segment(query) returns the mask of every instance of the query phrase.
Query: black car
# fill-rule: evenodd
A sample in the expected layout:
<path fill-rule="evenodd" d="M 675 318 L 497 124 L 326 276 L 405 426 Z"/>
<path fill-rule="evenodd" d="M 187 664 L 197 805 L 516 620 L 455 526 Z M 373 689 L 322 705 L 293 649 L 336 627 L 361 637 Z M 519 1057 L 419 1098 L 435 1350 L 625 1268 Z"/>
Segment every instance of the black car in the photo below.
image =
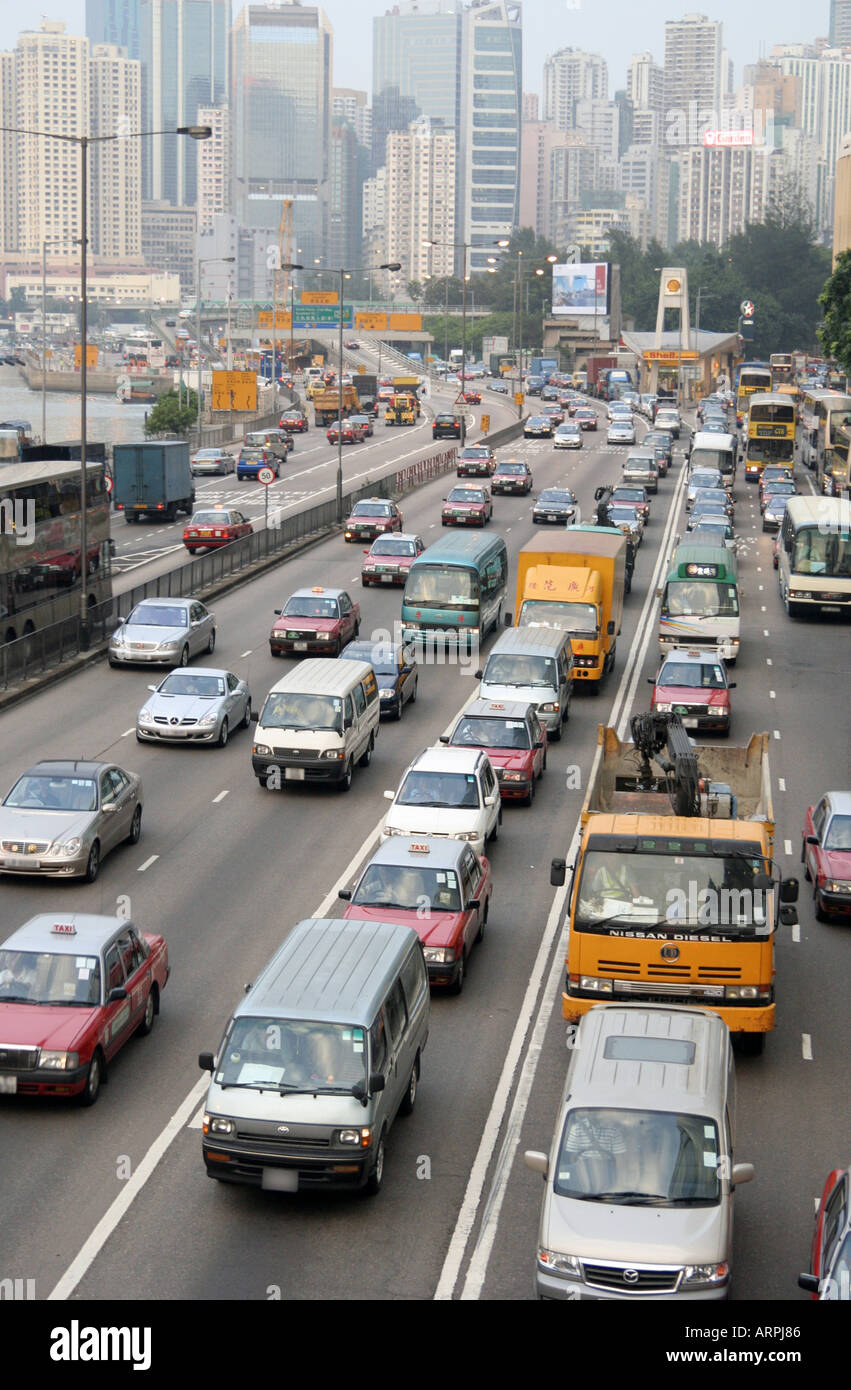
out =
<path fill-rule="evenodd" d="M 380 715 L 401 719 L 404 704 L 415 702 L 417 693 L 418 669 L 414 648 L 410 645 L 385 641 L 355 641 L 347 644 L 340 653 L 340 657 L 369 663 L 373 669 L 379 689 Z"/>
<path fill-rule="evenodd" d="M 432 427 L 433 439 L 444 438 L 452 438 L 463 439 L 464 429 L 464 419 L 459 415 L 443 413 L 435 416 Z"/>
<path fill-rule="evenodd" d="M 524 425 L 524 438 L 545 437 L 552 437 L 554 426 L 552 418 L 542 414 L 528 417 Z"/>
<path fill-rule="evenodd" d="M 533 480 L 531 471 L 526 463 L 514 460 L 499 464 L 491 480 L 491 494 L 509 494 L 518 493 L 527 494 L 532 490 Z"/>
<path fill-rule="evenodd" d="M 533 508 L 532 519 L 534 524 L 551 524 L 570 525 L 576 523 L 579 509 L 576 499 L 570 489 L 554 487 L 543 490 L 536 499 Z"/>

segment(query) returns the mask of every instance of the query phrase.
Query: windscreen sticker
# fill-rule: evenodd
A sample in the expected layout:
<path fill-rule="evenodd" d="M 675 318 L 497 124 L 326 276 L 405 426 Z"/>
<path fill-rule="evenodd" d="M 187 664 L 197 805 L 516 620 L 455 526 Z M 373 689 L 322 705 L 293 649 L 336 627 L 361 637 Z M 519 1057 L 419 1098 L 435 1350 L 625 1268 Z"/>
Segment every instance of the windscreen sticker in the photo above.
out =
<path fill-rule="evenodd" d="M 704 1125 L 704 1136 L 708 1139 L 714 1139 L 714 1135 L 715 1133 L 713 1125 Z"/>
<path fill-rule="evenodd" d="M 77 979 L 85 981 L 90 978 L 91 972 L 89 968 L 83 966 L 77 969 Z"/>
<path fill-rule="evenodd" d="M 63 982 L 63 995 L 67 998 L 74 998 L 76 994 L 76 984 L 72 981 Z"/>
<path fill-rule="evenodd" d="M 714 1168 L 717 1166 L 717 1156 L 713 1149 L 713 1151 L 704 1151 L 703 1156 L 703 1163 L 705 1167 Z"/>
<path fill-rule="evenodd" d="M 439 883 L 446 883 L 446 873 L 443 871 L 436 871 L 436 881 Z"/>
<path fill-rule="evenodd" d="M 447 871 L 446 877 L 447 885 L 452 888 L 457 886 L 456 876 L 454 871 Z"/>

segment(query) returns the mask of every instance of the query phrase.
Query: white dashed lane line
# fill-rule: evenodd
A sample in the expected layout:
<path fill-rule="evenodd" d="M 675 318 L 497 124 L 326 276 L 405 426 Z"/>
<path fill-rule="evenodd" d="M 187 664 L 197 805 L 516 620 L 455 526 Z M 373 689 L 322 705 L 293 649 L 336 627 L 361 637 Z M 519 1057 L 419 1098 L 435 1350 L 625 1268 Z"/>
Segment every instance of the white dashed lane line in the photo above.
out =
<path fill-rule="evenodd" d="M 229 790 L 224 790 L 217 795 L 217 796 L 213 798 L 213 804 L 219 803 L 224 800 L 229 793 Z"/>
<path fill-rule="evenodd" d="M 787 856 L 791 856 L 793 852 L 792 847 L 792 842 L 788 839 L 784 839 L 784 852 Z"/>
<path fill-rule="evenodd" d="M 800 924 L 796 924 L 792 928 L 792 939 L 794 943 L 800 943 L 801 938 L 800 933 Z"/>
<path fill-rule="evenodd" d="M 121 733 L 121 739 L 129 736 L 135 732 L 135 728 L 131 728 Z"/>
<path fill-rule="evenodd" d="M 804 1033 L 802 1035 L 802 1054 L 803 1060 L 809 1061 L 813 1060 L 812 1042 L 811 1035 Z"/>
<path fill-rule="evenodd" d="M 155 854 L 151 856 L 138 867 L 138 872 L 144 872 L 154 864 L 158 860 L 160 856 Z"/>
<path fill-rule="evenodd" d="M 251 654 L 253 649 L 249 649 L 241 654 L 240 659 L 244 658 Z"/>
<path fill-rule="evenodd" d="M 775 740 L 780 740 L 781 734 L 779 730 L 775 729 L 773 732 L 773 736 Z"/>
<path fill-rule="evenodd" d="M 780 791 L 785 792 L 786 790 L 786 784 L 784 778 L 778 778 L 778 787 Z"/>

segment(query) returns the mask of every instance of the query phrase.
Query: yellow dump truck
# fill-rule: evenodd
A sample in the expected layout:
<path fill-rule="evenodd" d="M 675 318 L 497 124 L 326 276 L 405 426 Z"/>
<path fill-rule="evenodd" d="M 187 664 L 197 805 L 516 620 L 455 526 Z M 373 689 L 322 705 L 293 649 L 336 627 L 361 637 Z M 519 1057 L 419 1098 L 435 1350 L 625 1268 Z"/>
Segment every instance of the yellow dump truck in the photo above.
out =
<path fill-rule="evenodd" d="M 397 392 L 389 399 L 385 412 L 385 425 L 414 425 L 419 417 L 420 411 L 419 401 L 416 396 L 406 392 Z"/>
<path fill-rule="evenodd" d="M 621 742 L 613 728 L 599 726 L 597 749 L 581 813 L 581 836 L 569 892 L 570 934 L 562 1001 L 564 1018 L 576 1022 L 596 1003 L 641 1002 L 709 1008 L 719 1013 L 745 1052 L 761 1053 L 766 1033 L 775 1027 L 775 933 L 780 925 L 796 925 L 797 879 L 783 879 L 772 857 L 774 829 L 767 733 L 753 734 L 745 747 L 693 745 L 678 715 L 656 712 L 632 718 L 632 742 Z M 566 882 L 566 860 L 556 858 L 551 864 L 551 883 L 558 887 Z"/>
<path fill-rule="evenodd" d="M 615 667 L 616 645 L 622 622 L 626 565 L 626 539 L 621 533 L 592 526 L 567 527 L 559 537 L 544 533 L 534 537 L 519 551 L 515 603 L 515 621 L 518 626 L 552 626 L 570 632 L 574 663 L 574 679 L 588 685 L 589 690 L 598 695 L 603 678 Z"/>
<path fill-rule="evenodd" d="M 340 413 L 340 390 L 339 386 L 325 387 L 323 383 L 313 398 L 316 426 L 324 427 L 337 419 Z M 344 419 L 350 414 L 359 412 L 359 400 L 354 387 L 343 385 L 342 390 L 343 407 L 342 414 Z"/>

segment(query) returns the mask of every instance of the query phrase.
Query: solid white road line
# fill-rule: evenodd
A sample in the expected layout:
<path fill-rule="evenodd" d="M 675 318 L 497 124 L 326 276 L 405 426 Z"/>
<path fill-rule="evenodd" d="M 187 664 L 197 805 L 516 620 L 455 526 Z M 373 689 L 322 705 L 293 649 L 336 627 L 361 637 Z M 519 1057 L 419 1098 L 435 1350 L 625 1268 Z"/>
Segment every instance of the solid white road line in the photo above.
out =
<path fill-rule="evenodd" d="M 138 867 L 138 872 L 144 872 L 149 868 L 159 859 L 159 855 L 156 854 L 151 856 Z"/>
<path fill-rule="evenodd" d="M 121 735 L 122 739 L 131 735 L 135 732 L 135 728 L 130 728 L 122 733 Z"/>

